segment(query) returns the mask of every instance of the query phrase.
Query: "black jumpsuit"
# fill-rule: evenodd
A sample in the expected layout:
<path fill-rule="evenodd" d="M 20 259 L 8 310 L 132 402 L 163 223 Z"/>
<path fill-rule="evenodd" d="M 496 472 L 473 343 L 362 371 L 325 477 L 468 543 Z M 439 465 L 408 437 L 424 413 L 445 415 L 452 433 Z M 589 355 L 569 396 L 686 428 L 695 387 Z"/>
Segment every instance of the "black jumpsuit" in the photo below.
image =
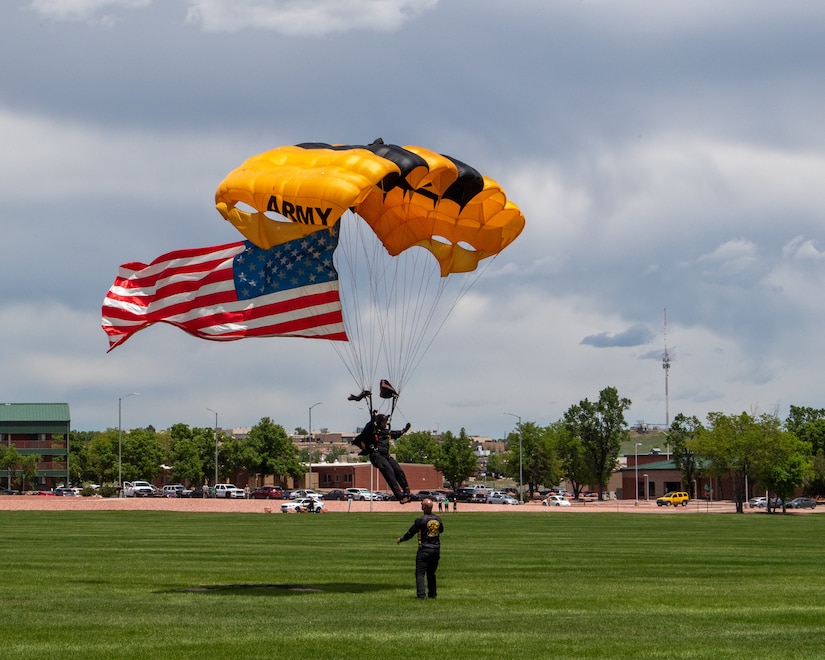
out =
<path fill-rule="evenodd" d="M 406 541 L 418 534 L 418 547 L 415 566 L 416 592 L 418 599 L 431 598 L 437 598 L 436 572 L 438 567 L 440 556 L 440 536 L 444 530 L 442 520 L 435 514 L 425 514 L 415 520 L 411 528 L 400 538 L 401 542 Z M 425 588 L 425 576 L 426 578 L 426 591 Z"/>
<path fill-rule="evenodd" d="M 378 428 L 372 419 L 370 420 L 358 436 L 353 440 L 353 444 L 360 447 L 362 455 L 369 455 L 369 460 L 380 472 L 395 495 L 399 499 L 409 494 L 409 488 L 406 476 L 398 463 L 389 453 L 390 439 L 396 439 L 405 433 L 407 429 L 396 431 L 391 431 L 386 428 Z"/>

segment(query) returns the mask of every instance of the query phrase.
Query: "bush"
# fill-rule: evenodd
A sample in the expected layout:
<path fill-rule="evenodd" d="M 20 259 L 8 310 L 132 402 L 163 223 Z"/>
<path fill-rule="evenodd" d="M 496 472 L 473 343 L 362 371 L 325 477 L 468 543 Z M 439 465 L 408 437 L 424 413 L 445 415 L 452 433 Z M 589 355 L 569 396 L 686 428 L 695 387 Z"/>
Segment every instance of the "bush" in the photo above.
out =
<path fill-rule="evenodd" d="M 117 487 L 113 485 L 102 485 L 99 489 L 93 490 L 92 494 L 96 494 L 106 498 L 112 497 L 116 497 L 118 493 Z"/>

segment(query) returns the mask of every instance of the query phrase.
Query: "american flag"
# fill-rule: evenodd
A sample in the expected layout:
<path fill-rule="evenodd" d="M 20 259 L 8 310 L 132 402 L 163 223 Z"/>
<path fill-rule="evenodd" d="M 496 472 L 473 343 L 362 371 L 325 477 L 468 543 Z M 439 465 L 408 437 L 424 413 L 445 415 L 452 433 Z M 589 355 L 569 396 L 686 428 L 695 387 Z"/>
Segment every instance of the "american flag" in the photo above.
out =
<path fill-rule="evenodd" d="M 195 336 L 205 339 L 227 341 L 250 337 L 294 336 L 346 341 L 338 285 L 338 275 L 333 265 L 332 256 L 338 242 L 338 223 L 331 229 L 318 231 L 267 250 L 259 248 L 247 241 L 212 247 L 179 250 L 162 255 L 149 264 L 124 263 L 102 304 L 102 327 L 109 336 L 110 351 L 124 342 L 136 332 L 156 322 L 172 324 Z"/>

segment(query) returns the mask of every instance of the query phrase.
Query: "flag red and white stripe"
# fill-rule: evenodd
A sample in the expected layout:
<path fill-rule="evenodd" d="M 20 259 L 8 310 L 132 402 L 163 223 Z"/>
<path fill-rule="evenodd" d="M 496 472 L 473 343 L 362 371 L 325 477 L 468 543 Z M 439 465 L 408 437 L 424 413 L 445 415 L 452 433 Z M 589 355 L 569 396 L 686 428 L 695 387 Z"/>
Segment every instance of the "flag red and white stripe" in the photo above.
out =
<path fill-rule="evenodd" d="M 109 337 L 110 350 L 123 343 L 136 332 L 156 322 L 172 324 L 191 334 L 204 339 L 226 341 L 250 337 L 294 336 L 346 341 L 336 274 L 329 259 L 329 268 L 335 276 L 313 275 L 295 277 L 291 266 L 281 268 L 272 263 L 277 255 L 243 241 L 219 246 L 179 250 L 162 255 L 149 264 L 128 263 L 121 266 L 117 277 L 105 297 L 102 309 L 102 327 Z M 311 259 L 319 257 L 317 251 L 303 256 L 303 264 L 315 266 Z M 278 246 L 280 263 L 285 263 L 285 246 Z M 279 278 L 289 282 L 272 285 L 271 280 Z"/>

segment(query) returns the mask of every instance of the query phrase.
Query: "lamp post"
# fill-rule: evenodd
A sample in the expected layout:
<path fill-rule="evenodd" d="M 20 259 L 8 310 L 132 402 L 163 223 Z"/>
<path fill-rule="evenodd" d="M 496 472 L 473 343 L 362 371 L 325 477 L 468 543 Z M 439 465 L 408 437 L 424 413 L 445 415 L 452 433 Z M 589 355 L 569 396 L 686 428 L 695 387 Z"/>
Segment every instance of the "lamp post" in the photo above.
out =
<path fill-rule="evenodd" d="M 645 500 L 649 502 L 649 496 L 648 479 L 648 475 L 646 472 L 643 476 L 645 480 Z"/>
<path fill-rule="evenodd" d="M 519 495 L 522 502 L 524 501 L 523 486 L 523 467 L 522 444 L 522 432 L 521 425 L 522 427 L 521 416 L 511 413 L 503 413 L 505 414 L 517 418 L 518 422 L 519 448 Z"/>
<path fill-rule="evenodd" d="M 218 483 L 219 473 L 219 463 L 218 456 L 219 458 L 218 445 L 218 412 L 210 408 L 206 408 L 207 411 L 214 413 L 215 417 L 214 431 L 215 453 L 215 470 L 213 486 Z"/>
<path fill-rule="evenodd" d="M 638 474 L 638 447 L 642 444 L 636 441 L 635 446 L 635 491 L 635 504 L 638 505 L 638 487 L 639 483 Z"/>
<path fill-rule="evenodd" d="M 122 477 L 122 399 L 137 395 L 140 393 L 133 392 L 118 398 L 118 478 L 119 496 L 123 498 Z"/>
<path fill-rule="evenodd" d="M 309 416 L 309 440 L 311 444 L 312 441 L 312 410 L 315 406 L 323 404 L 321 401 L 309 406 L 308 412 Z M 308 481 L 307 488 L 312 488 L 312 448 L 310 443 L 309 453 L 309 459 L 308 466 L 309 464 Z"/>

